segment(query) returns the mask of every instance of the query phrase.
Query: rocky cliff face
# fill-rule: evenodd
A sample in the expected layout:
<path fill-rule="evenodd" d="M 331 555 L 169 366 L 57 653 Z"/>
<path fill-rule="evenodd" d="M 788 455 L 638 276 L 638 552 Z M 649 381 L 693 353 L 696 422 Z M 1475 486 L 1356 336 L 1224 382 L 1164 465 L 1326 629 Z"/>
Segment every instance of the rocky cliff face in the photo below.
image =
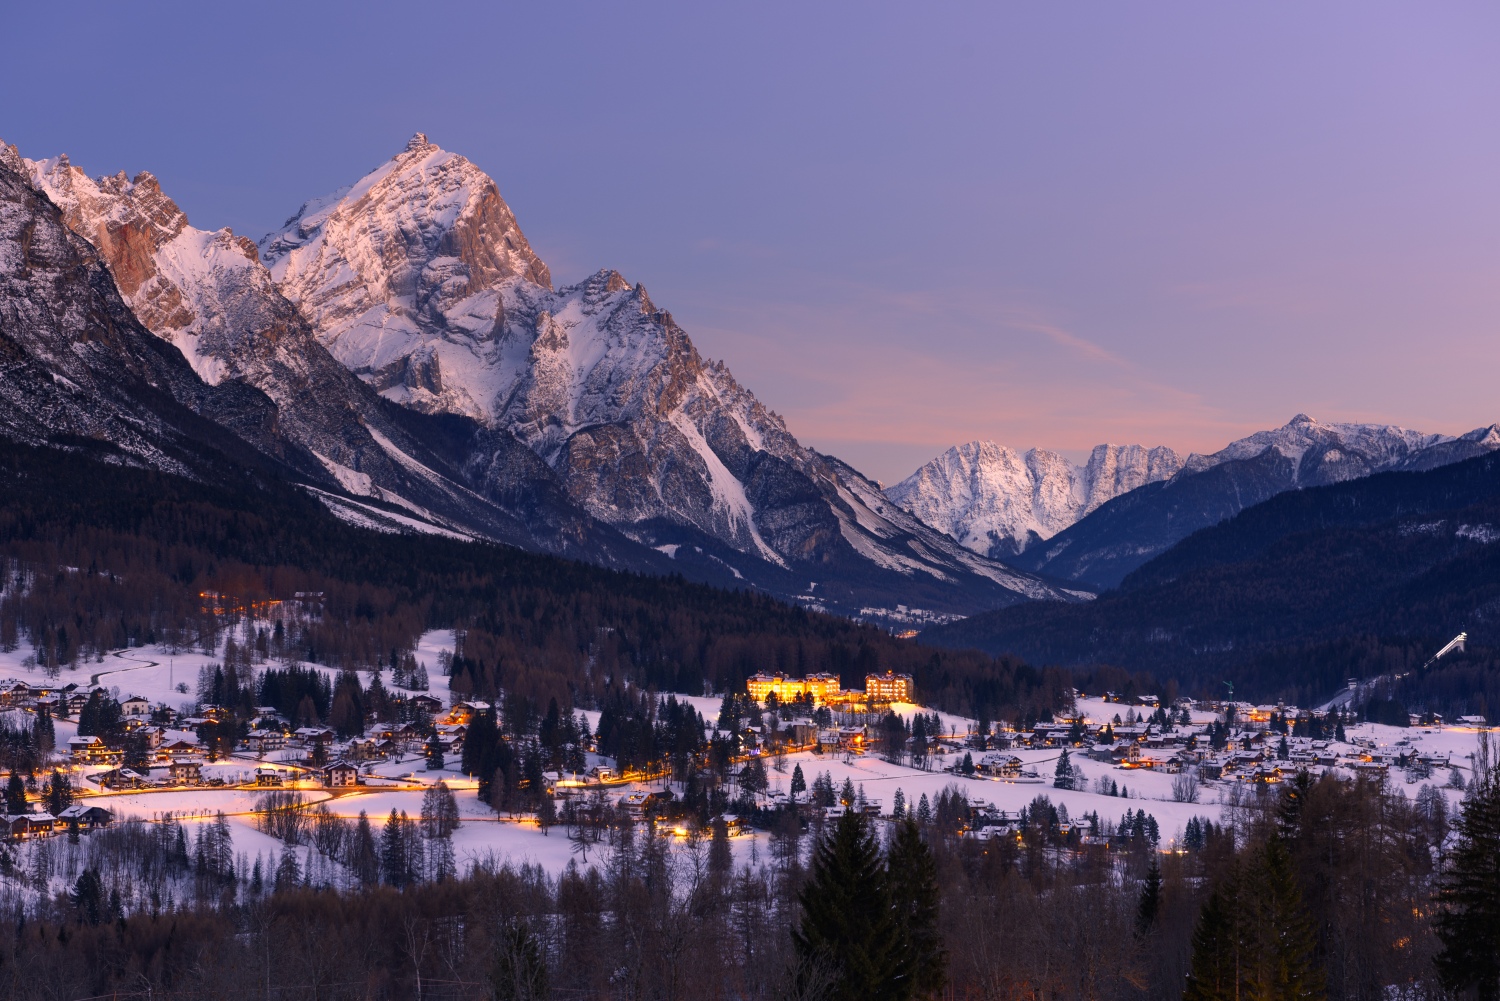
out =
<path fill-rule="evenodd" d="M 471 163 L 416 136 L 403 151 L 347 189 L 308 203 L 280 230 L 260 241 L 261 253 L 277 282 L 334 356 L 389 400 L 426 412 L 467 415 L 521 440 L 555 473 L 574 502 L 590 514 L 679 561 L 705 560 L 722 564 L 736 576 L 812 603 L 835 602 L 841 607 L 890 606 L 916 593 L 944 612 L 967 611 L 1030 597 L 1073 597 L 1030 576 L 976 557 L 888 502 L 862 476 L 808 449 L 720 364 L 701 358 L 684 330 L 638 285 L 607 269 L 574 286 L 554 290 L 490 178 Z"/>
<path fill-rule="evenodd" d="M 79 450 L 189 476 L 226 461 L 255 464 L 259 459 L 241 438 L 224 428 L 236 422 L 253 431 L 274 423 L 274 411 L 264 396 L 241 386 L 211 387 L 200 381 L 179 352 L 144 330 L 119 294 L 109 268 L 94 247 L 71 231 L 57 207 L 30 185 L 15 149 L 0 143 L 0 435 L 26 444 Z"/>
<path fill-rule="evenodd" d="M 1166 479 L 1181 469 L 1182 460 L 1171 448 L 1109 445 L 1095 446 L 1086 465 L 1078 466 L 1056 453 L 1033 448 L 1021 454 L 992 442 L 976 441 L 950 449 L 886 491 L 888 497 L 926 523 L 944 531 L 972 551 L 998 558 L 1012 557 L 1034 543 L 1052 537 L 1113 498 L 1145 484 Z"/>
<path fill-rule="evenodd" d="M 585 554 L 598 561 L 640 569 L 665 563 L 659 554 L 640 548 L 602 527 L 571 503 L 553 473 L 510 434 L 470 422 L 436 423 L 384 401 L 329 354 L 262 264 L 254 243 L 225 229 L 213 232 L 196 229 L 149 173 L 92 178 L 64 157 L 27 161 L 11 150 L 10 159 L 59 210 L 66 226 L 85 241 L 107 267 L 131 311 L 158 337 L 176 347 L 203 383 L 224 390 L 207 396 L 259 399 L 259 406 L 233 409 L 218 416 L 235 433 L 325 491 L 378 502 L 376 508 L 337 501 L 340 514 L 381 525 L 482 536 L 545 551 Z"/>

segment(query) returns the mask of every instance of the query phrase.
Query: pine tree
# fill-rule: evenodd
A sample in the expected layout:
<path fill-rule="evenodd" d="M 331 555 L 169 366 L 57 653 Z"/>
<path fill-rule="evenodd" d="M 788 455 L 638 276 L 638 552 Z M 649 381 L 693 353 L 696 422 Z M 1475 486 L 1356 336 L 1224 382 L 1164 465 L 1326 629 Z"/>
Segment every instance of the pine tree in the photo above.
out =
<path fill-rule="evenodd" d="M 353 842 L 349 850 L 349 865 L 364 887 L 378 885 L 381 873 L 380 860 L 368 815 L 363 809 L 359 815 L 355 828 Z"/>
<path fill-rule="evenodd" d="M 1458 836 L 1439 890 L 1440 910 L 1434 923 L 1442 948 L 1435 962 L 1442 987 L 1454 993 L 1474 989 L 1481 1001 L 1496 1001 L 1500 996 L 1500 782 L 1494 773 L 1481 777 L 1476 768 L 1476 777 L 1455 829 Z"/>
<path fill-rule="evenodd" d="M 1238 1001 L 1240 981 L 1240 931 L 1237 919 L 1238 905 L 1238 881 L 1233 873 L 1220 885 L 1213 888 L 1203 907 L 1193 937 L 1193 948 L 1190 970 L 1182 1001 Z"/>
<path fill-rule="evenodd" d="M 1054 786 L 1060 789 L 1071 789 L 1073 781 L 1073 769 L 1069 757 L 1069 753 L 1065 747 L 1059 758 L 1055 771 Z"/>
<path fill-rule="evenodd" d="M 904 792 L 899 787 L 895 792 L 893 799 L 892 815 L 893 819 L 898 820 L 906 819 L 907 813 Z"/>
<path fill-rule="evenodd" d="M 436 731 L 429 739 L 427 747 L 427 771 L 440 771 L 444 769 L 445 765 L 443 748 Z"/>
<path fill-rule="evenodd" d="M 887 876 L 876 841 L 859 813 L 846 812 L 815 851 L 811 876 L 800 896 L 802 918 L 792 935 L 801 970 L 830 969 L 836 973 L 827 1001 L 904 1001 L 911 996 L 911 982 L 900 929 L 892 909 Z"/>
<path fill-rule="evenodd" d="M 1161 872 L 1157 857 L 1153 852 L 1149 866 L 1141 887 L 1137 910 L 1137 927 L 1139 934 L 1145 935 L 1154 927 L 1160 910 L 1162 881 Z"/>
<path fill-rule="evenodd" d="M 274 876 L 274 887 L 276 892 L 283 892 L 294 889 L 301 884 L 302 875 L 296 851 L 291 845 L 287 844 L 283 846 L 281 857 Z"/>
<path fill-rule="evenodd" d="M 398 888 L 405 886 L 408 867 L 402 828 L 397 811 L 393 808 L 383 829 L 380 841 L 379 856 L 381 876 L 385 884 Z"/>
<path fill-rule="evenodd" d="M 913 998 L 930 997 L 941 991 L 946 981 L 947 956 L 938 926 L 939 896 L 936 863 L 915 822 L 907 820 L 899 823 L 888 853 L 887 871 L 893 908 L 902 937 L 904 965 L 910 974 Z"/>
<path fill-rule="evenodd" d="M 12 770 L 6 789 L 5 797 L 6 813 L 12 815 L 27 813 L 26 803 L 25 784 L 18 771 Z"/>
<path fill-rule="evenodd" d="M 804 774 L 799 763 L 794 768 L 791 779 L 790 785 L 791 801 L 796 804 L 797 798 L 801 793 L 805 792 L 807 787 Z"/>

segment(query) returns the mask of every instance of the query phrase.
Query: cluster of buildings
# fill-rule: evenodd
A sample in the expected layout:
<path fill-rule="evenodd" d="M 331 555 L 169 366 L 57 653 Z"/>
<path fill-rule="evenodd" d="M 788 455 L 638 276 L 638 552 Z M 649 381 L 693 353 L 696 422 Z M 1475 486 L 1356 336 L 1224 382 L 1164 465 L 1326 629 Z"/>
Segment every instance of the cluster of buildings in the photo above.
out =
<path fill-rule="evenodd" d="M 887 671 L 882 674 L 870 674 L 866 676 L 864 690 L 843 690 L 839 675 L 824 672 L 795 677 L 777 673 L 758 673 L 746 680 L 747 690 L 751 698 L 763 704 L 773 693 L 780 703 L 809 698 L 817 705 L 828 705 L 858 703 L 875 704 L 903 703 L 912 702 L 914 692 L 912 675 Z"/>

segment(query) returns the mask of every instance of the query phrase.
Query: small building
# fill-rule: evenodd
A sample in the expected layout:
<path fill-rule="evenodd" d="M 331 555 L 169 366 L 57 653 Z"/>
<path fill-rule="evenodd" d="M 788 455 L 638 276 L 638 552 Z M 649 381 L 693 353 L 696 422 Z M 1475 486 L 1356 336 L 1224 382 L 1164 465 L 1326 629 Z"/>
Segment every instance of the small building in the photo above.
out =
<path fill-rule="evenodd" d="M 110 750 L 106 746 L 101 738 L 96 735 L 70 737 L 68 743 L 70 756 L 73 761 L 79 763 L 91 763 L 107 760 L 110 756 Z"/>
<path fill-rule="evenodd" d="M 283 783 L 283 773 L 274 767 L 263 766 L 255 768 L 255 783 L 257 787 L 280 787 Z"/>
<path fill-rule="evenodd" d="M 262 753 L 283 748 L 286 743 L 286 736 L 282 731 L 270 729 L 258 729 L 250 731 L 246 738 L 246 744 L 252 750 Z"/>
<path fill-rule="evenodd" d="M 81 828 L 89 830 L 101 828 L 108 825 L 114 819 L 111 811 L 99 806 L 80 804 L 74 804 L 63 809 L 57 818 L 66 825 L 76 821 Z"/>
<path fill-rule="evenodd" d="M 133 695 L 120 703 L 122 716 L 147 716 L 150 712 L 150 702 L 145 698 L 137 695 Z"/>
<path fill-rule="evenodd" d="M 169 779 L 173 785 L 196 785 L 201 784 L 202 780 L 201 770 L 203 765 L 198 760 L 173 760 L 168 767 Z"/>
<path fill-rule="evenodd" d="M 423 693 L 412 696 L 407 700 L 410 705 L 428 714 L 434 714 L 440 711 L 443 707 L 442 701 L 432 695 Z"/>
<path fill-rule="evenodd" d="M 354 765 L 341 761 L 329 765 L 322 769 L 323 783 L 326 787 L 333 788 L 348 787 L 356 785 L 358 772 Z"/>

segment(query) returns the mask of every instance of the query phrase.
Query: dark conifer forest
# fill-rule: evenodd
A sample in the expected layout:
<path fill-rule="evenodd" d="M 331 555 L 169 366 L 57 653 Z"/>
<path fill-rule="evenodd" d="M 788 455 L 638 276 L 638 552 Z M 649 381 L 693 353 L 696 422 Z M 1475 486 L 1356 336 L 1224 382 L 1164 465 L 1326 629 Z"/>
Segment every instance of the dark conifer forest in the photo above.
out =
<path fill-rule="evenodd" d="M 730 592 L 684 580 L 625 574 L 497 546 L 432 536 L 383 534 L 344 524 L 296 488 L 244 474 L 217 485 L 0 442 L 0 557 L 8 566 L 0 593 L 0 645 L 13 649 L 24 638 L 38 648 L 40 660 L 69 665 L 96 658 L 103 650 L 154 642 L 209 646 L 217 640 L 216 602 L 305 601 L 314 607 L 296 641 L 301 659 L 339 669 L 396 664 L 427 628 L 464 629 L 467 685 L 479 697 L 500 689 L 538 701 L 592 706 L 613 685 L 691 693 L 743 689 L 743 678 L 760 670 L 839 673 L 848 686 L 862 686 L 866 672 L 889 670 L 913 674 L 923 698 L 935 706 L 998 718 L 1049 711 L 1063 704 L 1069 682 L 1065 673 L 1037 671 L 1013 658 L 925 648 L 876 628 L 797 608 L 748 591 Z"/>

